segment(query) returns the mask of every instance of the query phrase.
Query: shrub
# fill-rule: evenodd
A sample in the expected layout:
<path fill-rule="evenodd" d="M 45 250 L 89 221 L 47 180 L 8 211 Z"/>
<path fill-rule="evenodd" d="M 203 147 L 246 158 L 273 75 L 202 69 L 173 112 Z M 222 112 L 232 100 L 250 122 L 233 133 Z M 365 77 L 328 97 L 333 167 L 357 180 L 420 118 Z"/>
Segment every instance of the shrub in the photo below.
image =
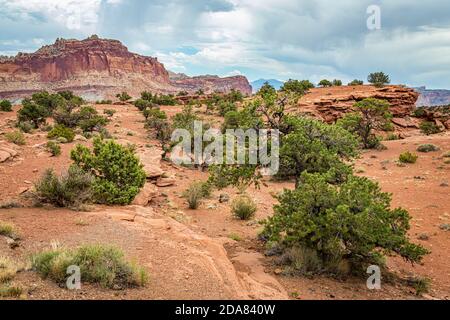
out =
<path fill-rule="evenodd" d="M 35 185 L 35 198 L 41 203 L 49 203 L 58 207 L 67 207 L 77 209 L 82 205 L 90 201 L 92 197 L 93 176 L 90 174 L 85 172 L 76 166 L 72 165 L 67 172 L 58 177 L 52 169 L 47 169 Z"/>
<path fill-rule="evenodd" d="M 421 118 L 425 116 L 426 114 L 425 108 L 423 107 L 419 107 L 415 109 L 413 113 L 415 117 Z"/>
<path fill-rule="evenodd" d="M 429 121 L 422 121 L 420 125 L 420 129 L 424 134 L 429 135 L 440 133 L 441 131 L 438 126 L 434 123 Z"/>
<path fill-rule="evenodd" d="M 77 126 L 79 121 L 80 121 L 80 114 L 77 112 L 72 112 L 72 110 L 66 106 L 60 106 L 53 111 L 52 116 L 56 123 L 70 128 L 73 128 Z"/>
<path fill-rule="evenodd" d="M 171 106 L 176 105 L 177 102 L 173 96 L 174 95 L 162 95 L 158 96 L 156 93 L 152 100 L 154 104 Z"/>
<path fill-rule="evenodd" d="M 332 82 L 331 82 L 328 80 L 324 79 L 320 81 L 318 85 L 322 87 L 331 87 L 333 86 Z"/>
<path fill-rule="evenodd" d="M 12 131 L 14 132 L 9 132 L 5 134 L 5 137 L 7 141 L 13 143 L 17 145 L 25 145 L 26 143 L 25 137 L 23 133 L 20 131 Z"/>
<path fill-rule="evenodd" d="M 203 197 L 201 186 L 199 183 L 192 183 L 188 188 L 188 189 L 184 191 L 183 195 L 186 199 L 188 203 L 189 207 L 189 209 L 194 209 L 194 210 L 198 208 L 200 204 L 200 201 Z"/>
<path fill-rule="evenodd" d="M 24 121 L 22 122 L 17 122 L 16 127 L 21 131 L 25 133 L 30 133 L 35 127 L 33 123 L 28 121 Z"/>
<path fill-rule="evenodd" d="M 337 79 L 334 79 L 332 83 L 333 86 L 342 86 L 342 81 Z"/>
<path fill-rule="evenodd" d="M 101 101 L 96 101 L 96 104 L 111 105 L 113 103 L 112 100 L 99 100 Z"/>
<path fill-rule="evenodd" d="M 59 125 L 59 124 L 54 126 L 52 130 L 49 132 L 47 137 L 50 139 L 65 138 L 67 142 L 71 142 L 74 140 L 75 134 L 73 130 L 64 126 L 65 125 Z"/>
<path fill-rule="evenodd" d="M 387 141 L 391 141 L 398 140 L 401 138 L 397 135 L 398 134 L 390 133 L 386 136 L 385 140 Z"/>
<path fill-rule="evenodd" d="M 233 201 L 231 205 L 231 209 L 234 216 L 239 219 L 244 220 L 248 220 L 252 218 L 257 210 L 257 206 L 256 205 L 250 197 L 246 195 L 241 195 L 236 198 Z"/>
<path fill-rule="evenodd" d="M 382 72 L 377 72 L 369 74 L 368 78 L 368 82 L 376 86 L 377 87 L 382 87 L 385 85 L 390 83 L 390 79 L 388 75 Z"/>
<path fill-rule="evenodd" d="M 313 84 L 308 80 L 301 80 L 303 81 L 288 79 L 290 80 L 286 81 L 280 89 L 281 91 L 289 93 L 294 93 L 299 95 L 303 95 L 304 94 L 310 89 L 314 88 L 314 84 Z"/>
<path fill-rule="evenodd" d="M 289 133 L 282 137 L 280 151 L 280 166 L 278 174 L 279 178 L 295 177 L 298 185 L 300 175 L 305 171 L 312 173 L 328 173 L 330 181 L 339 182 L 343 181 L 350 172 L 351 174 L 351 168 L 342 161 L 358 156 L 358 142 L 351 133 L 336 125 L 327 125 L 317 120 L 305 118 L 289 117 L 286 121 L 287 126 L 291 128 Z"/>
<path fill-rule="evenodd" d="M 125 205 L 131 203 L 144 185 L 146 178 L 146 174 L 139 159 L 134 152 L 134 148 L 130 146 L 123 146 L 113 141 L 104 141 L 99 138 L 95 138 L 93 144 L 93 150 L 81 145 L 77 145 L 71 152 L 71 159 L 81 168 L 88 173 L 92 173 L 95 177 L 93 188 L 95 199 L 98 203 Z"/>
<path fill-rule="evenodd" d="M 79 126 L 83 131 L 83 132 L 87 132 L 100 131 L 108 122 L 108 120 L 102 116 L 96 115 L 94 117 L 80 121 Z"/>
<path fill-rule="evenodd" d="M 18 122 L 29 122 L 33 123 L 34 128 L 38 128 L 40 125 L 46 121 L 46 117 L 49 116 L 48 110 L 32 101 L 28 99 L 24 99 L 22 102 L 22 107 L 17 114 Z"/>
<path fill-rule="evenodd" d="M 120 101 L 125 102 L 131 99 L 132 98 L 127 92 L 123 92 L 121 93 L 116 95 L 116 96 Z"/>
<path fill-rule="evenodd" d="M 296 247 L 307 248 L 316 252 L 326 271 L 335 271 L 340 263 L 346 261 L 360 273 L 364 273 L 367 266 L 371 264 L 384 265 L 384 254 L 396 253 L 406 260 L 412 262 L 420 262 L 422 257 L 429 252 L 422 247 L 409 242 L 407 235 L 409 228 L 410 217 L 407 211 L 400 208 L 390 209 L 391 195 L 382 192 L 378 184 L 362 177 L 351 176 L 342 184 L 338 186 L 329 184 L 326 177 L 320 174 L 314 174 L 302 173 L 301 183 L 296 190 L 286 190 L 277 197 L 279 204 L 274 206 L 275 214 L 266 221 L 262 236 L 267 240 L 277 243 L 284 248 L 291 248 Z"/>
<path fill-rule="evenodd" d="M 32 95 L 32 100 L 37 104 L 41 106 L 47 111 L 47 112 L 49 116 L 52 112 L 54 110 L 59 106 L 66 105 L 68 100 L 74 96 L 72 95 L 67 101 L 62 95 L 58 94 L 50 94 L 46 91 L 42 91 L 36 93 Z"/>
<path fill-rule="evenodd" d="M 106 109 L 102 112 L 105 114 L 109 116 L 110 117 L 112 117 L 116 112 L 116 110 L 112 109 Z"/>
<path fill-rule="evenodd" d="M 152 105 L 152 102 L 147 100 L 141 99 L 139 99 L 135 101 L 134 104 L 140 111 L 144 111 L 144 110 Z"/>
<path fill-rule="evenodd" d="M 367 98 L 357 103 L 353 106 L 359 111 L 356 113 L 350 113 L 344 116 L 342 119 L 338 120 L 337 124 L 343 128 L 353 133 L 358 137 L 359 137 L 365 149 L 370 149 L 378 147 L 380 141 L 373 132 L 375 130 L 382 130 L 386 128 L 386 125 L 390 124 L 390 119 L 393 117 L 389 111 L 389 103 L 383 100 L 372 98 Z"/>
<path fill-rule="evenodd" d="M 233 103 L 238 102 L 242 102 L 244 98 L 244 97 L 241 91 L 233 89 L 231 89 L 231 91 L 225 96 L 225 100 L 226 100 Z"/>
<path fill-rule="evenodd" d="M 359 86 L 364 84 L 365 83 L 361 80 L 358 80 L 356 79 L 347 84 L 350 86 Z"/>
<path fill-rule="evenodd" d="M 276 89 L 271 85 L 267 82 L 265 82 L 259 90 L 258 89 L 257 95 L 262 97 L 268 95 L 275 95 L 276 93 Z"/>
<path fill-rule="evenodd" d="M 440 150 L 440 148 L 432 144 L 422 144 L 424 145 L 420 145 L 417 149 L 418 152 L 428 153 L 429 152 L 436 152 Z"/>
<path fill-rule="evenodd" d="M 235 111 L 237 111 L 237 108 L 235 104 L 231 102 L 223 101 L 218 105 L 219 116 L 225 116 L 228 112 Z"/>
<path fill-rule="evenodd" d="M 0 111 L 9 112 L 13 111 L 12 110 L 12 105 L 10 101 L 6 100 L 2 100 L 1 102 L 0 100 Z"/>
<path fill-rule="evenodd" d="M 147 102 L 152 102 L 153 98 L 153 96 L 151 92 L 145 91 L 141 93 L 141 99 L 144 100 L 149 101 Z"/>
<path fill-rule="evenodd" d="M 85 245 L 73 250 L 60 248 L 42 252 L 33 255 L 31 259 L 32 268 L 44 277 L 49 278 L 59 283 L 65 283 L 67 280 L 67 268 L 72 265 L 78 266 L 82 275 L 82 281 L 89 283 L 97 283 L 106 288 L 117 289 L 124 289 L 129 287 L 144 286 L 147 281 L 147 274 L 143 268 L 131 263 L 127 262 L 122 251 L 112 246 L 94 245 Z"/>
<path fill-rule="evenodd" d="M 186 91 L 181 91 L 177 93 L 177 96 L 180 96 L 178 97 L 183 96 L 187 96 L 188 94 L 188 92 Z"/>
<path fill-rule="evenodd" d="M 59 144 L 53 141 L 48 141 L 46 145 L 46 150 L 54 156 L 59 156 L 61 153 L 61 148 Z"/>
<path fill-rule="evenodd" d="M 413 164 L 417 162 L 418 157 L 417 155 L 412 153 L 408 151 L 405 152 L 401 154 L 400 153 L 399 159 L 400 163 L 408 163 Z"/>

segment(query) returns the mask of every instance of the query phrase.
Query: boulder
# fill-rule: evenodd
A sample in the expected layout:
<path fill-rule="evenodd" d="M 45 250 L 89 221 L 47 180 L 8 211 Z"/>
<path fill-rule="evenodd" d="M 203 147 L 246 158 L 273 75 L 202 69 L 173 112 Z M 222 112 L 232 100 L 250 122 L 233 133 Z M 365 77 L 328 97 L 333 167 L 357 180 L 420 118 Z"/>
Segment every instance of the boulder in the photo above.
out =
<path fill-rule="evenodd" d="M 152 149 L 147 149 L 143 150 L 137 150 L 137 154 L 141 161 L 144 167 L 144 171 L 146 172 L 147 178 L 151 179 L 155 179 L 163 175 L 164 171 L 161 169 L 160 164 L 162 154 L 162 150 Z"/>
<path fill-rule="evenodd" d="M 171 177 L 160 177 L 156 182 L 156 186 L 161 187 L 168 187 L 174 185 L 176 181 L 175 178 Z"/>
<path fill-rule="evenodd" d="M 2 163 L 18 155 L 18 152 L 11 148 L 7 145 L 0 145 L 0 163 Z"/>
<path fill-rule="evenodd" d="M 6 161 L 11 158 L 11 154 L 7 152 L 0 149 L 0 163 L 2 163 Z"/>
<path fill-rule="evenodd" d="M 85 139 L 85 137 L 81 135 L 77 135 L 74 137 L 74 141 L 83 142 L 84 142 L 88 141 L 86 137 Z"/>
<path fill-rule="evenodd" d="M 143 206 L 147 206 L 152 200 L 154 198 L 158 195 L 158 191 L 157 187 L 153 184 L 150 183 L 146 183 L 134 200 L 132 204 L 134 205 Z"/>

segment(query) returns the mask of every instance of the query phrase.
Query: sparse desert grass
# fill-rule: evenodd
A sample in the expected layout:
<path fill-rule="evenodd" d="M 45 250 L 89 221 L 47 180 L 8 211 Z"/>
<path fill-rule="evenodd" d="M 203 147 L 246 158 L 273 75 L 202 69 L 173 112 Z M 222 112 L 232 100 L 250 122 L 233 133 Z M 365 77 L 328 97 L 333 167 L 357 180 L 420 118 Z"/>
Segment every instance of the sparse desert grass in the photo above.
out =
<path fill-rule="evenodd" d="M 83 219 L 80 218 L 76 220 L 75 224 L 78 226 L 88 226 L 89 224 L 88 222 Z"/>
<path fill-rule="evenodd" d="M 439 147 L 436 146 L 432 144 L 421 144 L 417 149 L 418 152 L 428 153 L 431 152 L 435 152 L 440 150 Z"/>
<path fill-rule="evenodd" d="M 229 238 L 237 242 L 238 242 L 242 241 L 242 237 L 239 235 L 235 233 L 233 233 L 229 235 Z"/>
<path fill-rule="evenodd" d="M 23 133 L 20 131 L 12 131 L 14 132 L 9 132 L 5 134 L 5 137 L 7 141 L 13 143 L 17 145 L 25 145 L 26 143 L 25 137 Z"/>
<path fill-rule="evenodd" d="M 3 284 L 13 279 L 16 274 L 18 270 L 18 266 L 15 262 L 8 258 L 3 256 L 0 256 L 0 284 Z"/>
<path fill-rule="evenodd" d="M 12 238 L 17 234 L 15 229 L 13 225 L 8 223 L 2 222 L 0 220 L 0 235 Z"/>
<path fill-rule="evenodd" d="M 74 265 L 79 267 L 82 275 L 82 280 L 88 283 L 97 283 L 106 288 L 118 289 L 122 289 L 130 287 L 143 286 L 147 283 L 148 276 L 145 270 L 136 264 L 127 262 L 122 251 L 112 246 L 96 245 L 86 245 L 75 249 L 58 248 L 36 254 L 31 257 L 32 268 L 45 278 L 49 278 L 59 283 L 65 283 L 67 275 L 66 271 L 69 266 Z"/>
<path fill-rule="evenodd" d="M 251 219 L 254 215 L 257 209 L 257 207 L 253 200 L 247 195 L 241 195 L 236 198 L 233 201 L 231 205 L 232 212 L 235 217 L 242 220 L 247 220 Z"/>
<path fill-rule="evenodd" d="M 429 292 L 431 283 L 430 279 L 422 277 L 418 277 L 410 279 L 409 278 L 408 283 L 416 290 L 416 294 L 417 296 L 421 296 L 424 294 Z"/>
<path fill-rule="evenodd" d="M 59 207 L 78 208 L 92 198 L 92 190 L 93 176 L 87 173 L 75 166 L 71 166 L 68 171 L 68 172 L 59 177 L 51 169 L 47 170 L 35 185 L 35 198 L 42 203 L 49 203 Z"/>
<path fill-rule="evenodd" d="M 404 152 L 405 153 L 400 154 L 399 159 L 400 163 L 408 163 L 413 164 L 417 162 L 418 156 L 417 155 L 412 153 L 408 151 Z"/>
<path fill-rule="evenodd" d="M 400 138 L 397 134 L 391 133 L 390 133 L 386 136 L 385 140 L 388 141 L 392 141 L 399 140 Z"/>
<path fill-rule="evenodd" d="M 289 265 L 289 270 L 295 273 L 306 274 L 319 272 L 323 267 L 322 261 L 320 259 L 317 252 L 309 248 L 296 246 L 296 247 L 289 248 L 285 251 L 281 257 L 281 263 Z"/>
<path fill-rule="evenodd" d="M 22 296 L 23 290 L 21 287 L 15 286 L 3 286 L 5 287 L 0 287 L 0 297 L 5 298 L 18 298 Z"/>
<path fill-rule="evenodd" d="M 210 196 L 211 192 L 211 186 L 209 183 L 201 182 L 194 182 L 184 191 L 183 195 L 186 199 L 188 203 L 189 208 L 192 209 L 196 209 L 199 207 L 201 200 L 202 199 Z"/>
<path fill-rule="evenodd" d="M 112 109 L 106 109 L 102 112 L 105 114 L 109 116 L 110 117 L 112 117 L 116 112 L 116 110 Z"/>
<path fill-rule="evenodd" d="M 59 144 L 53 141 L 48 141 L 46 145 L 46 150 L 53 156 L 59 156 L 61 153 L 61 148 Z"/>
<path fill-rule="evenodd" d="M 0 298 L 17 298 L 21 296 L 23 291 L 22 288 L 15 286 L 11 286 L 10 283 L 13 280 L 17 273 L 21 268 L 16 262 L 9 258 L 4 256 L 0 256 Z"/>

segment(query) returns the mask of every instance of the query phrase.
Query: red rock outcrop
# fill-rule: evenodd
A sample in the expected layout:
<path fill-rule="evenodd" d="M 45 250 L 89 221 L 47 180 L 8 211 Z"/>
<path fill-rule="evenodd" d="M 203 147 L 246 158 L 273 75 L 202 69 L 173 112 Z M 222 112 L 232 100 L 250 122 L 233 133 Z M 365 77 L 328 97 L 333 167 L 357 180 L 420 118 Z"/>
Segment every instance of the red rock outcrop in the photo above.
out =
<path fill-rule="evenodd" d="M 374 98 L 386 100 L 390 105 L 390 110 L 395 118 L 404 118 L 410 115 L 415 108 L 415 103 L 420 95 L 413 89 L 401 86 L 388 86 L 381 88 L 366 86 L 348 86 L 325 88 L 315 88 L 300 99 L 297 106 L 294 111 L 312 115 L 326 122 L 332 123 L 343 116 L 346 113 L 354 111 L 354 104 L 366 98 Z"/>
<path fill-rule="evenodd" d="M 186 77 L 182 77 L 172 78 L 172 84 L 178 88 L 190 92 L 196 91 L 201 88 L 206 93 L 212 93 L 216 91 L 223 93 L 228 93 L 233 89 L 241 91 L 244 95 L 252 95 L 252 88 L 246 77 L 242 76 L 235 76 L 223 78 L 216 76 L 207 75 L 207 76 Z"/>
<path fill-rule="evenodd" d="M 143 56 L 130 52 L 120 41 L 114 40 L 101 39 L 96 36 L 92 36 L 82 41 L 59 39 L 52 45 L 45 46 L 33 53 L 29 54 L 20 53 L 14 58 L 0 58 L 0 97 L 9 98 L 18 98 L 40 90 L 72 90 L 88 99 L 97 99 L 110 97 L 122 89 L 137 97 L 141 91 L 146 90 L 162 93 L 172 93 L 184 90 L 192 92 L 202 88 L 205 92 L 214 91 L 220 91 L 227 92 L 233 88 L 240 90 L 244 93 L 251 93 L 251 87 L 245 77 L 239 77 L 221 78 L 213 76 L 196 77 L 190 78 L 186 76 L 171 82 L 167 69 L 156 58 Z"/>

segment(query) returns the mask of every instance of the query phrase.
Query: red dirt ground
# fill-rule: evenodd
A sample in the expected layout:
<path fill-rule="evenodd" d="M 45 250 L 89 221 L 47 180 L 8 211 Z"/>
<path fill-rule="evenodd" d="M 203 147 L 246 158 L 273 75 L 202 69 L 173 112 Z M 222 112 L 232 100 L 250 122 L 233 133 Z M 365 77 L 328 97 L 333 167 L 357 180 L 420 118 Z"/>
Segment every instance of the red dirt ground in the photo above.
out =
<path fill-rule="evenodd" d="M 286 276 L 279 273 L 272 260 L 264 255 L 257 235 L 262 227 L 258 222 L 272 214 L 272 205 L 276 202 L 271 195 L 286 188 L 293 188 L 293 182 L 268 182 L 268 187 L 247 190 L 258 205 L 257 217 L 249 222 L 238 221 L 231 217 L 229 203 L 218 203 L 219 193 L 228 193 L 232 200 L 237 194 L 236 190 L 217 191 L 196 210 L 189 210 L 181 194 L 193 180 L 207 180 L 207 173 L 173 166 L 162 162 L 161 166 L 167 175 L 176 177 L 176 185 L 158 189 L 160 197 L 149 207 L 130 206 L 124 207 L 93 207 L 90 212 L 76 212 L 64 209 L 46 208 L 30 208 L 0 209 L 0 221 L 14 223 L 22 237 L 20 248 L 10 250 L 5 241 L 0 236 L 0 254 L 25 262 L 29 254 L 48 247 L 56 241 L 65 246 L 75 246 L 87 243 L 113 244 L 123 249 L 127 257 L 142 264 L 150 274 L 150 283 L 144 288 L 119 291 L 106 290 L 94 285 L 84 285 L 81 291 L 73 292 L 60 287 L 49 280 L 44 280 L 31 271 L 20 272 L 14 281 L 25 289 L 25 299 L 290 299 L 417 299 L 412 288 L 396 283 L 383 283 L 381 290 L 371 291 L 366 288 L 365 280 L 352 278 L 341 280 L 324 277 L 313 278 Z M 443 162 L 442 153 L 450 150 L 450 135 L 446 133 L 429 137 L 418 135 L 402 140 L 385 142 L 387 150 L 365 152 L 355 163 L 356 171 L 379 182 L 384 191 L 393 193 L 393 204 L 408 209 L 412 217 L 410 236 L 414 242 L 419 243 L 431 250 L 431 254 L 425 258 L 423 264 L 412 266 L 397 258 L 388 258 L 389 269 L 403 278 L 413 275 L 431 278 L 431 291 L 425 298 L 450 299 L 449 231 L 440 230 L 439 225 L 450 222 L 450 188 L 444 186 L 450 184 L 450 165 Z M 0 164 L 0 204 L 18 198 L 18 193 L 31 186 L 47 167 L 60 171 L 70 166 L 69 153 L 76 143 L 64 144 L 62 156 L 53 157 L 37 146 L 47 141 L 45 132 L 26 134 L 27 145 L 14 148 L 20 153 L 16 158 Z M 149 139 L 143 125 L 143 118 L 133 106 L 97 106 L 100 111 L 107 108 L 118 110 L 107 129 L 117 138 L 135 143 L 138 147 L 159 151 L 157 143 Z M 432 143 L 440 147 L 441 152 L 420 153 L 417 163 L 400 167 L 395 162 L 404 150 L 416 151 L 418 144 Z M 0 113 L 0 144 L 4 133 L 14 130 L 8 123 L 15 120 L 15 113 Z M 180 107 L 163 107 L 171 115 L 180 111 Z M 430 238 L 425 241 L 417 238 L 424 233 Z"/>

